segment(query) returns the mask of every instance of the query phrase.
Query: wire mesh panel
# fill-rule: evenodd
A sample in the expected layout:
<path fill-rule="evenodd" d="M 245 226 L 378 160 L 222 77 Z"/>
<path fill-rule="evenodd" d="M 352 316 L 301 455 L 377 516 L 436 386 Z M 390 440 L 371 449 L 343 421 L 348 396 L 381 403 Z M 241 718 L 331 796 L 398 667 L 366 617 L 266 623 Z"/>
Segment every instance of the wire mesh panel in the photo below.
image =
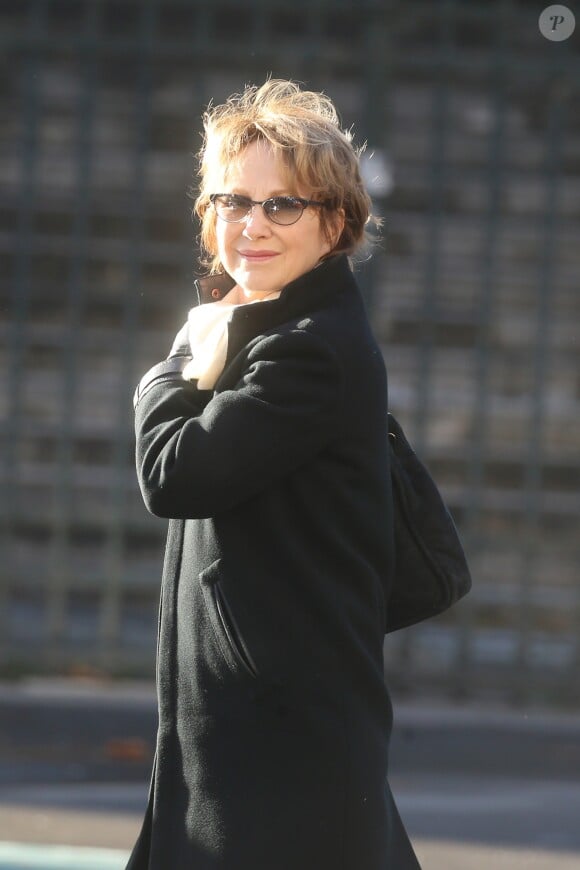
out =
<path fill-rule="evenodd" d="M 580 436 L 577 384 L 578 256 L 572 239 L 578 234 L 578 162 L 580 139 L 578 126 L 577 43 L 562 44 L 560 52 L 539 33 L 536 17 L 522 4 L 504 3 L 482 6 L 436 3 L 406 57 L 398 56 L 390 98 L 389 151 L 397 175 L 389 206 L 390 246 L 382 308 L 374 313 L 378 331 L 384 334 L 391 378 L 391 401 L 404 412 L 437 478 L 446 482 L 445 490 L 462 529 L 472 564 L 475 583 L 472 595 L 451 614 L 386 643 L 392 678 L 403 686 L 442 685 L 458 693 L 498 690 L 514 699 L 577 699 L 578 573 L 578 451 Z"/>
<path fill-rule="evenodd" d="M 145 513 L 134 475 L 131 397 L 138 376 L 166 353 L 192 302 L 197 229 L 189 217 L 202 108 L 268 76 L 291 77 L 330 94 L 359 142 L 369 140 L 364 170 L 385 224 L 385 243 L 358 272 L 389 370 L 391 403 L 441 484 L 463 533 L 473 566 L 474 592 L 454 613 L 386 639 L 387 678 L 399 689 L 429 686 L 462 693 L 495 690 L 526 698 L 538 693 L 576 699 L 580 617 L 577 534 L 580 426 L 577 325 L 579 143 L 577 38 L 554 44 L 542 37 L 528 3 L 388 2 L 250 2 L 245 4 L 183 0 L 25 0 L 1 4 L 0 32 L 3 55 L 0 160 L 0 284 L 2 464 L 0 603 L 3 667 L 152 672 L 158 592 L 165 524 Z"/>

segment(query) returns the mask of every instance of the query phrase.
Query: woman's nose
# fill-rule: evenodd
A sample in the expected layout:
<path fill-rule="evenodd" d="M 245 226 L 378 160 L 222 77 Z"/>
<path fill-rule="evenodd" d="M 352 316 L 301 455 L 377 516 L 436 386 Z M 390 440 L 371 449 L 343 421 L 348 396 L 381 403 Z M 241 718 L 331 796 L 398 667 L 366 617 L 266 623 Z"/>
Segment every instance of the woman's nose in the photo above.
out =
<path fill-rule="evenodd" d="M 245 219 L 244 224 L 244 233 L 252 237 L 263 235 L 268 235 L 271 231 L 271 224 L 264 211 L 261 205 L 254 204 Z"/>

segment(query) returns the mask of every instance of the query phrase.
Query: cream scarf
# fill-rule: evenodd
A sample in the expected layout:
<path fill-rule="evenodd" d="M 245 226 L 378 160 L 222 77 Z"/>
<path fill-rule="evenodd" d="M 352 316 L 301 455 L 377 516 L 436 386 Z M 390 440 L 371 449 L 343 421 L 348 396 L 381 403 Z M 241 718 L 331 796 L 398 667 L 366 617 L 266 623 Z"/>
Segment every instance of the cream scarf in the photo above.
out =
<path fill-rule="evenodd" d="M 231 321 L 234 310 L 244 304 L 252 304 L 280 297 L 281 290 L 270 294 L 266 297 L 239 304 L 227 303 L 227 296 L 219 302 L 205 303 L 191 309 L 188 316 L 189 332 L 189 341 L 193 358 L 184 368 L 182 375 L 185 380 L 197 380 L 199 389 L 206 390 L 212 389 L 223 370 L 227 356 L 228 336 L 228 325 Z"/>

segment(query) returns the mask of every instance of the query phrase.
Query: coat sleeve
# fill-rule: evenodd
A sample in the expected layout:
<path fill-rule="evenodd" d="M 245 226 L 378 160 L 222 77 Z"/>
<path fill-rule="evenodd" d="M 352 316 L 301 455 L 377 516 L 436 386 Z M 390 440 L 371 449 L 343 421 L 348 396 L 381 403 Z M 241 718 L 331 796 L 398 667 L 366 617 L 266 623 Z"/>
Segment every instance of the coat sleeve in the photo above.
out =
<path fill-rule="evenodd" d="M 212 516 L 229 509 L 254 496 L 307 461 L 323 448 L 335 435 L 342 388 L 341 370 L 335 353 L 324 340 L 307 332 L 297 330 L 281 335 L 268 336 L 257 342 L 248 354 L 245 370 L 234 388 L 217 393 L 207 403 L 198 389 L 180 377 L 154 384 L 142 398 L 136 408 L 136 454 L 139 485 L 148 510 L 158 516 L 169 518 L 199 518 Z"/>

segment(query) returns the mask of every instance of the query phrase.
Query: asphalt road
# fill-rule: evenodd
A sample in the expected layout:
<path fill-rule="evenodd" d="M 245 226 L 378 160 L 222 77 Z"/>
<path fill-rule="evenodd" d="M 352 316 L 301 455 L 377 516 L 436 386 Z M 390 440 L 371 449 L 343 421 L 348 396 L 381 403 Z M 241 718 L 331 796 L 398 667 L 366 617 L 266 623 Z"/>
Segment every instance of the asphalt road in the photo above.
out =
<path fill-rule="evenodd" d="M 503 710 L 395 704 L 395 727 L 391 748 L 391 784 L 400 810 L 425 870 L 524 870 L 579 870 L 580 858 L 580 716 L 515 713 Z M 138 831 L 146 799 L 156 720 L 154 699 L 150 688 L 45 683 L 20 687 L 0 687 L 0 842 L 0 870 L 16 868 L 121 868 Z M 14 854 L 27 848 L 44 863 L 14 863 Z M 108 851 L 63 851 L 62 846 L 120 850 Z M 41 853 L 24 844 L 42 844 Z M 50 852 L 50 844 L 60 848 L 59 854 Z"/>

